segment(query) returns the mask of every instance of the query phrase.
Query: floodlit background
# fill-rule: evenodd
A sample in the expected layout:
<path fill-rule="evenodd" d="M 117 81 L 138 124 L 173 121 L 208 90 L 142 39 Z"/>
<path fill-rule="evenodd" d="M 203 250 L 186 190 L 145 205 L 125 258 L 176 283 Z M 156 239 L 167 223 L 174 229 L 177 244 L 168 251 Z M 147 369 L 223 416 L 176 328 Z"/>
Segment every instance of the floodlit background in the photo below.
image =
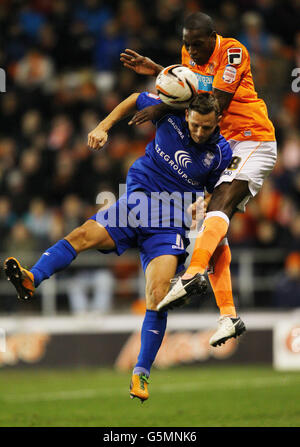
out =
<path fill-rule="evenodd" d="M 169 314 L 169 338 L 157 366 L 164 368 L 185 363 L 267 363 L 282 369 L 299 367 L 300 309 L 300 82 L 300 39 L 300 0 L 242 0 L 238 1 L 196 0 L 85 0 L 77 1 L 55 0 L 1 0 L 0 5 L 0 67 L 6 71 L 6 91 L 0 94 L 0 260 L 9 255 L 17 257 L 30 268 L 44 251 L 97 211 L 96 198 L 101 191 L 110 191 L 118 196 L 119 184 L 124 184 L 128 169 L 154 135 L 154 127 L 149 123 L 131 129 L 125 120 L 111 131 L 108 143 L 100 153 L 89 150 L 86 145 L 88 132 L 121 101 L 134 91 L 153 90 L 153 79 L 133 73 L 122 66 L 118 56 L 126 48 L 131 48 L 165 66 L 180 62 L 182 18 L 200 9 L 214 17 L 217 32 L 225 37 L 235 37 L 249 49 L 257 92 L 267 103 L 269 115 L 275 125 L 278 144 L 278 162 L 259 195 L 249 203 L 246 214 L 237 214 L 231 222 L 229 240 L 232 250 L 232 276 L 237 308 L 249 329 L 239 346 L 224 347 L 224 351 L 210 351 L 207 332 L 216 326 L 218 311 L 211 293 L 183 309 Z M 144 312 L 144 282 L 137 251 L 130 251 L 120 257 L 91 252 L 80 255 L 72 266 L 39 287 L 35 299 L 27 303 L 17 301 L 14 289 L 0 273 L 0 327 L 6 335 L 6 349 L 0 350 L 0 368 L 7 369 L 68 366 L 113 366 L 128 372 L 135 360 L 139 342 L 138 335 Z"/>

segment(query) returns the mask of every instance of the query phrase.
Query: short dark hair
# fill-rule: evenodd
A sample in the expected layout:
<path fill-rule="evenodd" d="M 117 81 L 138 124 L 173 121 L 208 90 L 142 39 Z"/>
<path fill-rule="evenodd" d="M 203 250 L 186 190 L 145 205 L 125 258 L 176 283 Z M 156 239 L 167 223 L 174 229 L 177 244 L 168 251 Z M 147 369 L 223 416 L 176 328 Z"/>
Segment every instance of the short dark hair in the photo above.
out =
<path fill-rule="evenodd" d="M 204 31 L 206 35 L 211 35 L 215 30 L 213 21 L 211 17 L 201 12 L 197 12 L 192 14 L 185 18 L 183 27 L 186 29 L 200 29 Z"/>
<path fill-rule="evenodd" d="M 204 92 L 206 93 L 200 93 L 198 94 L 194 97 L 189 105 L 188 109 L 189 111 L 193 110 L 201 114 L 205 115 L 210 113 L 214 111 L 217 118 L 220 114 L 220 108 L 219 103 L 217 99 L 213 94 L 208 93 Z"/>

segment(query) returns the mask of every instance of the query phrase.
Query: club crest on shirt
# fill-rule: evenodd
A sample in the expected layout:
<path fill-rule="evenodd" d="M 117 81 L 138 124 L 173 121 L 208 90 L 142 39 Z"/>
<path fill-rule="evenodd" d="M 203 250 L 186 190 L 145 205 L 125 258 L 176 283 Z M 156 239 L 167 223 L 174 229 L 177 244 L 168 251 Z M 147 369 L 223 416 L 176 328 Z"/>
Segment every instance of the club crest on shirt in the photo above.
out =
<path fill-rule="evenodd" d="M 210 167 L 212 163 L 214 158 L 214 154 L 213 153 L 208 151 L 205 156 L 203 160 L 202 161 L 203 165 L 208 168 Z"/>

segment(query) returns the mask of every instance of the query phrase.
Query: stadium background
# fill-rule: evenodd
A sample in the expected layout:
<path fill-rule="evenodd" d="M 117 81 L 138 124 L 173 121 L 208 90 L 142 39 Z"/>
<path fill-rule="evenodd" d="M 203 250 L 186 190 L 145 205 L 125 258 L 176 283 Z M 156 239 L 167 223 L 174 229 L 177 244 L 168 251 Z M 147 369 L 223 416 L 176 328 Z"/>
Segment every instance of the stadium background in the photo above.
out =
<path fill-rule="evenodd" d="M 216 326 L 217 309 L 211 294 L 171 315 L 169 340 L 157 366 L 165 367 L 208 360 L 212 363 L 272 363 L 274 325 L 283 319 L 299 323 L 300 293 L 300 95 L 292 89 L 293 69 L 300 66 L 300 2 L 296 0 L 242 0 L 238 1 L 194 0 L 113 0 L 108 2 L 99 0 L 68 1 L 64 0 L 1 0 L 0 5 L 0 67 L 6 71 L 6 92 L 0 93 L 0 260 L 10 255 L 19 257 L 30 267 L 44 250 L 95 213 L 97 196 L 102 190 L 118 193 L 120 183 L 124 183 L 129 166 L 144 152 L 145 145 L 153 137 L 153 126 L 149 124 L 134 128 L 129 127 L 126 120 L 113 129 L 105 149 L 100 153 L 87 150 L 87 133 L 123 99 L 135 91 L 153 90 L 153 79 L 135 74 L 122 66 L 118 55 L 126 48 L 131 48 L 166 66 L 180 61 L 181 27 L 184 16 L 199 9 L 213 16 L 218 34 L 237 38 L 249 49 L 257 93 L 267 102 L 269 114 L 275 126 L 278 145 L 278 162 L 262 191 L 248 206 L 246 213 L 236 215 L 231 224 L 229 238 L 233 256 L 232 273 L 236 304 L 250 330 L 238 353 L 235 344 L 216 355 L 207 349 L 208 333 L 194 332 Z M 13 289 L 0 273 L 0 328 L 7 335 L 6 352 L 0 353 L 0 364 L 2 369 L 69 366 L 97 366 L 119 364 L 120 370 L 129 370 L 134 359 L 138 332 L 144 310 L 143 291 L 144 284 L 137 253 L 131 250 L 120 258 L 93 253 L 81 255 L 67 271 L 46 282 L 38 291 L 37 298 L 27 303 L 17 302 Z M 176 331 L 192 329 L 193 340 L 181 339 L 176 356 L 167 355 L 175 344 Z M 178 353 L 197 342 L 202 350 L 195 358 L 191 352 L 182 358 Z M 92 307 L 94 292 L 97 299 Z M 296 338 L 299 347 L 299 331 Z"/>

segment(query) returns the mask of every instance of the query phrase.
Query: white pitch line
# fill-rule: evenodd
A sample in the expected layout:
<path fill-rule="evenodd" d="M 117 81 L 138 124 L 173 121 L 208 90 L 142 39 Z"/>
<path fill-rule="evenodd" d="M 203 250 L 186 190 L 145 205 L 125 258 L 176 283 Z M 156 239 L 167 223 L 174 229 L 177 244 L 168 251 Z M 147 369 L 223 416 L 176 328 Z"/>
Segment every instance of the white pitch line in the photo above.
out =
<path fill-rule="evenodd" d="M 275 378 L 261 377 L 263 378 L 249 379 L 231 379 L 224 381 L 219 381 L 214 384 L 203 382 L 191 382 L 184 384 L 170 384 L 154 386 L 151 392 L 156 393 L 166 393 L 174 392 L 178 393 L 192 391 L 223 389 L 241 389 L 247 387 L 248 391 L 251 388 L 255 388 L 290 385 L 292 383 L 296 384 L 300 382 L 300 377 L 281 377 Z M 0 401 L 24 403 L 29 402 L 39 402 L 84 399 L 89 399 L 99 397 L 117 395 L 124 395 L 129 393 L 129 389 L 123 387 L 118 389 L 87 389 L 64 391 L 48 392 L 18 395 L 10 394 L 5 394 L 0 397 Z"/>

